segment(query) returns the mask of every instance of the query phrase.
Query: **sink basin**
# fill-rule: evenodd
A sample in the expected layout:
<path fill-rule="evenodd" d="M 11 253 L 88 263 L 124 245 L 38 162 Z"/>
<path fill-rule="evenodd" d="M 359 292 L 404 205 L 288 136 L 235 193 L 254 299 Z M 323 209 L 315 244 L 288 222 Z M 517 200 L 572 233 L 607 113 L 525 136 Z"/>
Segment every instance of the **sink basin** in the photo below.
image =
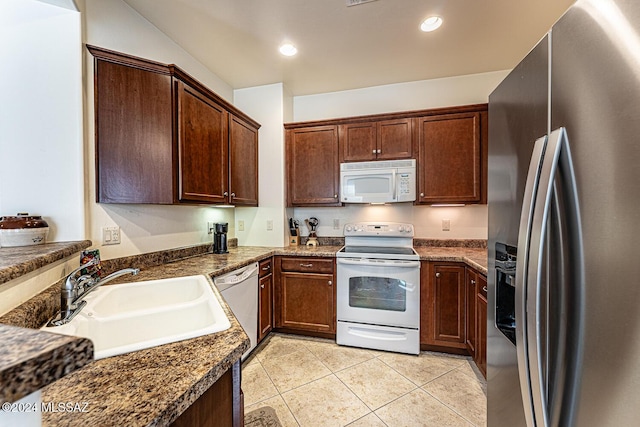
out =
<path fill-rule="evenodd" d="M 97 289 L 85 298 L 87 305 L 67 324 L 55 327 L 42 327 L 43 331 L 52 332 L 89 338 L 94 342 L 95 359 L 100 359 L 225 330 L 230 327 L 230 322 L 205 276 L 200 275 L 111 285 L 107 285 Z"/>

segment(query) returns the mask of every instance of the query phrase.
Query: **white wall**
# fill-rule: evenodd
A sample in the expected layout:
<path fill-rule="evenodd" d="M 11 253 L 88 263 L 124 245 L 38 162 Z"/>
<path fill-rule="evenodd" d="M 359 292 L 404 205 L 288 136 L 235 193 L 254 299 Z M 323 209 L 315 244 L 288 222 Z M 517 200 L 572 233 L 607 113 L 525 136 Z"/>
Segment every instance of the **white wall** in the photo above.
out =
<path fill-rule="evenodd" d="M 95 203 L 94 133 L 93 76 L 93 57 L 85 50 L 85 68 L 84 85 L 86 93 L 85 112 L 86 141 L 85 176 L 87 189 L 86 204 L 89 219 L 86 232 L 96 248 L 100 248 L 103 259 L 107 259 L 212 241 L 212 236 L 207 233 L 207 221 L 234 223 L 234 210 L 230 209 L 195 206 L 115 205 Z M 174 63 L 222 97 L 232 102 L 233 89 L 205 67 L 121 0 L 85 0 L 82 10 L 85 24 L 85 43 L 165 63 Z M 102 227 L 120 226 L 122 244 L 102 247 Z M 233 228 L 228 236 L 233 237 Z"/>
<path fill-rule="evenodd" d="M 25 212 L 42 215 L 50 225 L 48 241 L 80 240 L 84 238 L 82 111 L 82 89 L 81 18 L 79 12 L 32 0 L 3 0 L 0 6 L 0 56 L 3 60 L 0 87 L 2 102 L 0 118 L 0 216 Z"/>
<path fill-rule="evenodd" d="M 234 91 L 234 104 L 262 125 L 259 131 L 259 208 L 236 208 L 236 221 L 235 228 L 239 246 L 286 246 L 288 242 L 287 237 L 288 229 L 285 210 L 284 153 L 284 132 L 283 123 L 286 115 L 292 116 L 290 97 L 286 93 L 282 83 L 238 90 Z M 244 231 L 240 231 L 238 227 L 238 221 L 244 221 Z M 273 230 L 267 230 L 267 221 L 273 221 Z"/>
<path fill-rule="evenodd" d="M 294 97 L 294 122 L 344 117 L 482 103 L 488 102 L 488 96 L 509 71 L 501 71 L 479 74 L 397 84 L 331 93 Z M 406 203 L 389 206 L 369 206 L 349 205 L 337 208 L 294 208 L 294 216 L 300 220 L 314 216 L 320 220 L 318 236 L 342 236 L 342 227 L 346 222 L 369 221 L 382 221 L 409 222 L 415 225 L 416 237 L 427 238 L 468 238 L 487 239 L 487 205 L 457 207 L 445 207 L 416 206 Z M 450 219 L 450 231 L 442 231 L 442 219 Z M 333 219 L 338 219 L 340 224 L 338 230 L 333 227 Z M 307 236 L 308 230 L 304 226 L 300 233 Z"/>

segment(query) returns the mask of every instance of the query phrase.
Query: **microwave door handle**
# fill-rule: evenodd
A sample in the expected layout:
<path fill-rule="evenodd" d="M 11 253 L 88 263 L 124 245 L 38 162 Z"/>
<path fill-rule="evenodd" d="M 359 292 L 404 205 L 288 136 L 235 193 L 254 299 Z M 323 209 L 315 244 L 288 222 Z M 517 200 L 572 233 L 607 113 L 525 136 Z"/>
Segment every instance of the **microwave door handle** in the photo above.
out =
<path fill-rule="evenodd" d="M 398 172 L 397 170 L 394 170 L 392 174 L 392 180 L 393 192 L 392 199 L 393 201 L 397 201 L 397 185 L 396 180 Z"/>

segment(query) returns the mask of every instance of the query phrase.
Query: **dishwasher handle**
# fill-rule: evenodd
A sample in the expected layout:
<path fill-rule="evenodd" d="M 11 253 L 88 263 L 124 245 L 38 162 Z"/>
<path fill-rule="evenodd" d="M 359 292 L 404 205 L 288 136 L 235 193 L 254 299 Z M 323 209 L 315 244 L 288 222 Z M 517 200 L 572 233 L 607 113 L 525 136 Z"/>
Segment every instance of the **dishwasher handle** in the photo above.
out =
<path fill-rule="evenodd" d="M 223 286 L 228 287 L 236 285 L 244 281 L 248 278 L 254 275 L 258 275 L 258 270 L 259 268 L 258 263 L 253 263 L 243 268 L 219 277 L 214 278 L 214 284 L 217 286 Z"/>

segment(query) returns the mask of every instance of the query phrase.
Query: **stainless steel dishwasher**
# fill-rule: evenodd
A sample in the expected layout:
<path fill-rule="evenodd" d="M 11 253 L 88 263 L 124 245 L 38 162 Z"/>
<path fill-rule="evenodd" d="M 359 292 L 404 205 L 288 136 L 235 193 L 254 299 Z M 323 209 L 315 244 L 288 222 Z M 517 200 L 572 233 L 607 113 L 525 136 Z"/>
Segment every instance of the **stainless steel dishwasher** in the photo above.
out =
<path fill-rule="evenodd" d="M 234 271 L 214 278 L 214 283 L 219 290 L 235 316 L 249 337 L 251 342 L 250 348 L 241 356 L 243 361 L 257 344 L 258 320 L 258 263 L 256 262 Z"/>

